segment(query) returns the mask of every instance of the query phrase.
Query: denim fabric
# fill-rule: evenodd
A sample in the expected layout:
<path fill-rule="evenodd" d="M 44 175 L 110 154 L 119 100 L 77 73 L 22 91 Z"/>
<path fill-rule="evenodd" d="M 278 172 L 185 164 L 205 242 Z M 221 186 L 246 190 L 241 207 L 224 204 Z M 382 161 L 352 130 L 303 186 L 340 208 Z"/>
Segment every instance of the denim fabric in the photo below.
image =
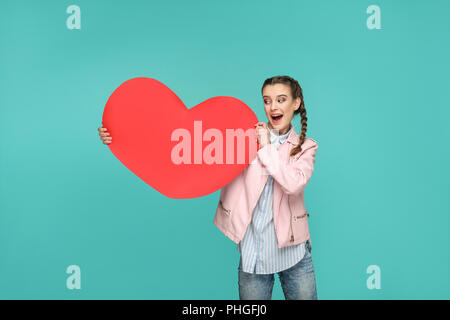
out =
<path fill-rule="evenodd" d="M 304 257 L 298 263 L 291 267 L 278 273 L 283 292 L 286 300 L 317 300 L 317 291 L 311 251 L 311 243 L 308 239 L 305 244 L 306 249 Z M 238 271 L 239 296 L 241 300 L 270 300 L 272 297 L 272 293 L 274 282 L 274 274 L 263 274 L 247 273 L 242 270 L 242 258 L 241 256 Z"/>

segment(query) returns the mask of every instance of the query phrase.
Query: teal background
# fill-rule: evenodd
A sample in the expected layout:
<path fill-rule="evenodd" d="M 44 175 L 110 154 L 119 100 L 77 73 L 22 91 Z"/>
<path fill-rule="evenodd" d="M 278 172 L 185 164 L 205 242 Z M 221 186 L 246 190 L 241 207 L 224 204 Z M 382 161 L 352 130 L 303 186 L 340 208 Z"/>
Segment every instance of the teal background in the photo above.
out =
<path fill-rule="evenodd" d="M 319 142 L 314 174 L 304 194 L 308 211 L 319 299 L 450 299 L 450 202 L 449 99 L 450 45 L 448 39 L 450 28 L 450 1 L 302 1 L 294 0 L 260 1 L 9 1 L 0 3 L 0 299 L 238 299 L 237 269 L 240 256 L 235 245 L 212 224 L 220 191 L 200 198 L 184 200 L 169 199 L 152 189 L 119 162 L 97 136 L 104 106 L 110 94 L 124 81 L 139 76 L 155 78 L 169 86 L 190 108 L 212 96 L 233 96 L 247 103 L 262 121 L 266 121 L 260 90 L 265 78 L 287 74 L 298 80 L 303 88 L 308 120 L 308 135 Z M 81 290 L 66 289 L 66 268 L 73 263 L 81 268 Z M 73 3 L 81 8 L 81 30 L 66 29 L 67 7 Z M 381 7 L 381 30 L 368 30 L 366 8 L 373 3 Z M 381 290 L 368 290 L 366 267 L 377 264 L 381 269 Z M 272 299 L 285 299 L 277 276 Z M 300 132 L 300 118 L 294 117 L 295 131 Z"/>

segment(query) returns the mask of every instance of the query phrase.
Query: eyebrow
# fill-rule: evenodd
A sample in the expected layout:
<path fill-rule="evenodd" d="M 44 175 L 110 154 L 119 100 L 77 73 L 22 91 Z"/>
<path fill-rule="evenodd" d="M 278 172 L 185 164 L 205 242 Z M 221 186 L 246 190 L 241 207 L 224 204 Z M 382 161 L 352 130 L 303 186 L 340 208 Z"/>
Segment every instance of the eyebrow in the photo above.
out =
<path fill-rule="evenodd" d="M 284 96 L 287 97 L 287 95 L 285 94 L 281 94 L 276 97 Z M 269 97 L 270 99 L 270 96 L 265 95 L 264 97 L 263 95 L 263 99 L 265 97 Z"/>

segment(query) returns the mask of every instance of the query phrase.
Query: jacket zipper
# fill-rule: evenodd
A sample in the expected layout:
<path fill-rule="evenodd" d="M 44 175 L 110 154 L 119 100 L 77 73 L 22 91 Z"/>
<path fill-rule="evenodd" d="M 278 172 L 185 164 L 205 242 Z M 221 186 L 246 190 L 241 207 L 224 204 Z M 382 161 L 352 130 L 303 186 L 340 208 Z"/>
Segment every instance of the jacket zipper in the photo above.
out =
<path fill-rule="evenodd" d="M 289 200 L 289 194 L 288 196 L 288 203 L 290 214 L 290 223 L 291 237 L 290 241 L 293 242 L 294 242 L 294 235 L 293 231 L 292 222 L 293 216 L 292 218 L 292 213 Z"/>

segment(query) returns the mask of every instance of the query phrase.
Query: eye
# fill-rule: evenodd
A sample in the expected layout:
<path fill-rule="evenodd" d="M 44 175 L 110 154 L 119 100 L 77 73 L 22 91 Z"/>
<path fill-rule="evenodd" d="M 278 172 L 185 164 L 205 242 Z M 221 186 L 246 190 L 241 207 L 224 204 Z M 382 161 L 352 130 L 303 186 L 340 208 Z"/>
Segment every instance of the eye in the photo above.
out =
<path fill-rule="evenodd" d="M 277 101 L 280 103 L 282 103 L 286 101 L 286 99 L 284 98 L 282 98 Z M 270 102 L 269 100 L 264 100 L 265 105 L 266 104 Z"/>

